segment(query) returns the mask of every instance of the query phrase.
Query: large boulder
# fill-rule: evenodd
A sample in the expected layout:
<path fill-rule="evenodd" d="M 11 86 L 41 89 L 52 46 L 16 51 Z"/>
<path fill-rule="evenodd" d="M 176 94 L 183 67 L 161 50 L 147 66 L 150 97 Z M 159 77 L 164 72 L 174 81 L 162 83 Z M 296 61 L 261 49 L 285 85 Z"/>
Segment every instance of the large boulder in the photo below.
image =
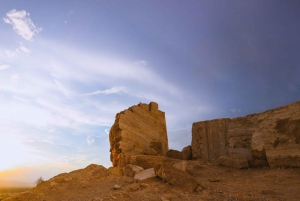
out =
<path fill-rule="evenodd" d="M 182 160 L 191 160 L 192 158 L 192 148 L 189 144 L 189 146 L 183 148 L 181 152 L 176 150 L 171 149 L 167 151 L 166 156 L 166 157 L 171 158 Z"/>
<path fill-rule="evenodd" d="M 121 161 L 122 155 L 126 154 L 135 155 L 143 154 L 152 155 L 159 155 L 164 156 L 168 150 L 168 142 L 166 124 L 165 113 L 158 109 L 158 104 L 154 102 L 150 102 L 150 105 L 142 103 L 131 107 L 121 112 L 116 115 L 115 122 L 111 128 L 109 134 L 110 144 L 111 160 L 114 166 L 122 166 Z"/>
<path fill-rule="evenodd" d="M 145 180 L 153 177 L 157 177 L 156 176 L 154 169 L 155 168 L 148 168 L 150 169 L 143 170 L 138 173 L 134 176 L 134 179 L 141 180 Z"/>
<path fill-rule="evenodd" d="M 181 152 L 176 150 L 171 149 L 167 151 L 166 156 L 166 157 L 171 158 L 178 159 L 182 160 L 182 153 Z"/>
<path fill-rule="evenodd" d="M 163 165 L 158 165 L 154 168 L 156 175 L 160 177 L 163 180 L 180 189 L 187 192 L 194 192 L 198 185 L 198 182 L 188 173 L 184 171 L 176 169 L 175 167 L 167 164 L 161 164 Z"/>
<path fill-rule="evenodd" d="M 191 160 L 192 158 L 192 149 L 191 145 L 184 147 L 181 152 L 182 153 L 181 156 L 182 154 L 182 159 L 185 160 Z"/>
<path fill-rule="evenodd" d="M 142 167 L 134 165 L 129 164 L 127 165 L 123 168 L 123 175 L 126 176 L 133 177 L 138 173 L 144 170 Z"/>

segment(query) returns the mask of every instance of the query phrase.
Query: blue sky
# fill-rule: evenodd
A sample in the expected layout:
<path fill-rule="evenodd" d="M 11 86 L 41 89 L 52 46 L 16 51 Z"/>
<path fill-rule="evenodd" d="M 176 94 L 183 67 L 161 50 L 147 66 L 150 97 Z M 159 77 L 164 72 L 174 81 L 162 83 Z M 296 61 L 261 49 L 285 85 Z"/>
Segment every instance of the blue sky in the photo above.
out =
<path fill-rule="evenodd" d="M 110 167 L 108 132 L 114 121 L 115 114 L 139 102 L 148 103 L 153 100 L 158 103 L 161 110 L 166 112 L 167 125 L 170 148 L 180 150 L 191 143 L 191 127 L 193 122 L 224 117 L 230 118 L 264 111 L 300 100 L 300 3 L 296 1 L 258 1 L 254 0 L 184 1 L 99 1 L 94 0 L 80 1 L 37 1 L 0 0 L 0 135 L 2 139 L 0 143 L 0 179 L 33 181 L 41 175 L 46 179 L 59 173 L 85 167 L 91 163 L 95 163 Z"/>

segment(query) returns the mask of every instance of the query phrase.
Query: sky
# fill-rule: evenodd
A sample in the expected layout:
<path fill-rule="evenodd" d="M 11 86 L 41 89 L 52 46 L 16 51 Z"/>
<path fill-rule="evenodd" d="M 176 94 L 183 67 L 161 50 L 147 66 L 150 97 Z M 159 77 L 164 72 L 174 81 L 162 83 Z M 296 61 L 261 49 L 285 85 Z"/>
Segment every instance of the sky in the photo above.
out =
<path fill-rule="evenodd" d="M 40 176 L 47 180 L 57 174 L 83 168 L 92 163 L 100 164 L 108 168 L 112 165 L 109 158 L 110 152 L 108 133 L 117 113 L 139 103 L 158 102 L 160 110 L 165 111 L 169 143 L 169 148 L 180 150 L 191 143 L 191 128 L 193 122 L 208 120 L 218 118 L 232 118 L 261 112 L 300 100 L 300 1 L 246 0 L 147 0 L 143 1 L 131 0 L 85 0 L 46 1 L 34 0 L 23 1 L 13 0 L 0 0 L 0 138 L 0 180 L 9 180 L 33 182 Z"/>

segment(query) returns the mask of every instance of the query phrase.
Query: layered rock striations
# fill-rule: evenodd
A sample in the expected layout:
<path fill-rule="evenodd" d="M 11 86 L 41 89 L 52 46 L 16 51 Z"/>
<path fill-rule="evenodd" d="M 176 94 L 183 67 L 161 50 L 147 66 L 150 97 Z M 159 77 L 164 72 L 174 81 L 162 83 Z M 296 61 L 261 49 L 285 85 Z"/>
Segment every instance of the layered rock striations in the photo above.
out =
<path fill-rule="evenodd" d="M 135 106 L 133 106 L 117 114 L 116 117 L 115 122 L 111 128 L 109 135 L 110 143 L 111 160 L 114 166 L 119 166 L 121 167 L 127 164 L 123 164 L 127 157 L 131 155 L 160 155 L 164 156 L 168 150 L 168 142 L 166 124 L 165 113 L 158 109 L 158 104 L 154 102 L 150 102 L 150 105 L 141 103 Z"/>
<path fill-rule="evenodd" d="M 192 151 L 193 159 L 203 159 L 209 161 L 214 161 L 220 157 L 239 158 L 246 158 L 248 161 L 250 166 L 263 166 L 268 164 L 272 167 L 300 167 L 300 102 L 295 102 L 295 103 L 260 113 L 232 119 L 227 118 L 208 121 L 197 122 L 192 125 Z"/>

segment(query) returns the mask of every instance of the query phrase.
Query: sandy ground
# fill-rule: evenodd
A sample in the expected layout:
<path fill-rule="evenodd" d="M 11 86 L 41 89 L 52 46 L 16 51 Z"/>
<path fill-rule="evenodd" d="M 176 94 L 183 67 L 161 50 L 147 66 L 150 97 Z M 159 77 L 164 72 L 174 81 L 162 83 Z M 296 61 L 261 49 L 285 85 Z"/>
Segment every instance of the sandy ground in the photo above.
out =
<path fill-rule="evenodd" d="M 200 165 L 191 173 L 200 184 L 194 193 L 188 193 L 167 183 L 156 177 L 142 181 L 137 181 L 130 177 L 118 176 L 112 174 L 101 166 L 95 165 L 88 166 L 87 168 L 69 173 L 65 173 L 57 176 L 25 192 L 17 194 L 5 200 L 6 201 L 26 200 L 31 201 L 111 201 L 135 201 L 139 200 L 152 201 L 189 201 L 193 200 L 224 201 L 232 201 L 236 200 L 247 201 L 300 201 L 300 168 L 291 168 L 285 169 L 279 168 L 273 169 L 269 168 L 237 169 L 221 166 L 214 164 L 206 164 L 194 161 Z"/>

